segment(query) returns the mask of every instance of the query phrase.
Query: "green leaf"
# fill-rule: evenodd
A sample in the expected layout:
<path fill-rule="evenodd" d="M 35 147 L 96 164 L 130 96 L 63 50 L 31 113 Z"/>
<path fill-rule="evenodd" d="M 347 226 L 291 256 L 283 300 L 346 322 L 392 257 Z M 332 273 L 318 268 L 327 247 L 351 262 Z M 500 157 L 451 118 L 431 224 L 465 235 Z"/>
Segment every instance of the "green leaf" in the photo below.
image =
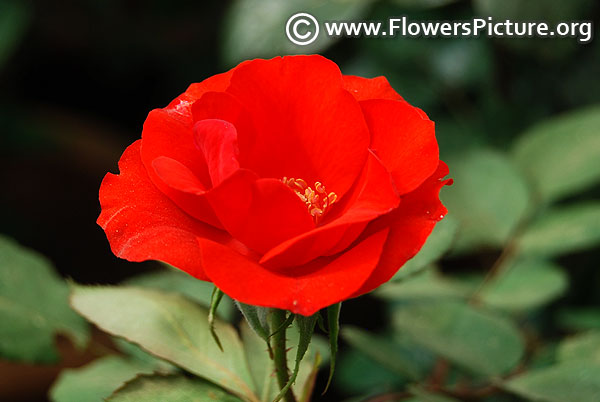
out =
<path fill-rule="evenodd" d="M 129 342 L 122 338 L 114 337 L 112 340 L 115 345 L 121 353 L 122 352 L 129 360 L 142 364 L 142 365 L 154 367 L 157 372 L 164 373 L 173 373 L 179 370 L 178 368 L 172 364 L 147 352 L 137 345 L 133 343 Z"/>
<path fill-rule="evenodd" d="M 514 160 L 522 169 L 534 185 L 537 193 L 545 201 L 555 200 L 568 195 L 576 193 L 600 182 L 600 115 L 600 104 L 584 109 L 575 111 L 543 122 L 526 131 L 515 145 L 513 151 Z"/>
<path fill-rule="evenodd" d="M 413 380 L 420 380 L 425 376 L 430 368 L 428 364 L 423 365 L 423 361 L 415 357 L 415 352 L 420 352 L 412 345 L 403 345 L 398 342 L 391 339 L 380 336 L 373 335 L 358 328 L 350 327 L 345 327 L 342 331 L 342 337 L 352 346 L 369 358 L 391 371 L 403 377 L 407 377 Z"/>
<path fill-rule="evenodd" d="M 393 322 L 396 330 L 409 337 L 412 341 L 441 355 L 461 366 L 475 373 L 493 376 L 507 372 L 517 364 L 523 354 L 524 346 L 520 334 L 511 322 L 485 311 L 477 309 L 463 303 L 450 300 L 435 301 L 414 303 L 400 306 L 394 311 Z"/>
<path fill-rule="evenodd" d="M 64 281 L 58 277 L 49 261 L 33 251 L 20 246 L 11 239 L 0 236 L 0 356 L 12 360 L 47 363 L 56 361 L 58 357 L 54 343 L 54 334 L 61 333 L 66 335 L 80 347 L 86 346 L 89 336 L 89 329 L 84 320 L 71 310 L 68 304 L 68 287 Z"/>
<path fill-rule="evenodd" d="M 214 287 L 212 283 L 200 280 L 189 275 L 175 268 L 170 268 L 136 276 L 125 281 L 124 284 L 180 293 L 195 301 L 206 307 L 211 306 L 211 298 Z M 225 296 L 221 301 L 216 315 L 230 322 L 234 316 L 235 310 L 234 303 L 229 297 Z"/>
<path fill-rule="evenodd" d="M 585 249 L 600 243 L 600 202 L 589 202 L 584 204 L 572 205 L 547 211 L 534 222 L 529 227 L 517 242 L 518 251 L 522 254 L 530 255 L 553 256 L 569 253 Z"/>
<path fill-rule="evenodd" d="M 273 361 L 269 356 L 269 352 L 264 340 L 250 327 L 247 321 L 241 322 L 241 332 L 242 340 L 246 356 L 258 396 L 260 401 L 270 401 L 277 395 L 278 391 L 275 378 Z"/>
<path fill-rule="evenodd" d="M 111 395 L 114 390 L 121 386 L 127 381 L 133 379 L 137 375 L 143 373 L 151 374 L 154 370 L 153 365 L 144 364 L 138 361 L 128 360 L 118 356 L 107 356 L 96 360 L 82 367 L 74 369 L 67 369 L 62 371 L 58 379 L 52 387 L 49 393 L 50 399 L 54 402 L 95 402 L 103 400 Z"/>
<path fill-rule="evenodd" d="M 449 164 L 452 168 L 451 176 L 456 180 L 453 185 L 445 189 L 441 194 L 442 199 L 454 218 L 459 220 L 460 226 L 455 246 L 456 251 L 465 251 L 481 246 L 502 247 L 518 225 L 529 204 L 529 196 L 526 183 L 517 170 L 503 154 L 495 151 L 487 150 L 477 150 L 450 159 Z"/>
<path fill-rule="evenodd" d="M 238 402 L 242 400 L 227 393 L 222 389 L 210 383 L 201 380 L 197 378 L 190 378 L 179 375 L 175 376 L 145 375 L 137 377 L 115 392 L 110 398 L 106 399 L 107 402 L 205 402 L 213 401 L 226 402 Z"/>
<path fill-rule="evenodd" d="M 391 280 L 401 280 L 411 276 L 419 272 L 440 258 L 449 249 L 458 229 L 458 221 L 451 216 L 453 215 L 448 215 L 436 224 L 431 234 L 417 255 L 405 263 L 401 268 L 394 276 Z"/>
<path fill-rule="evenodd" d="M 374 294 L 379 297 L 391 300 L 400 301 L 405 301 L 425 299 L 454 298 L 462 298 L 468 295 L 468 288 L 459 282 L 442 276 L 434 269 L 429 269 L 425 271 L 396 283 L 388 283 L 376 290 Z"/>
<path fill-rule="evenodd" d="M 278 55 L 289 54 L 306 54 L 319 53 L 334 43 L 335 39 L 327 37 L 324 30 L 323 22 L 333 20 L 344 20 L 361 19 L 373 0 L 335 0 L 324 2 L 317 0 L 236 0 L 230 7 L 225 19 L 224 30 L 223 56 L 227 63 L 232 65 L 246 59 L 259 58 L 270 58 Z M 314 16 L 320 25 L 320 34 L 314 42 L 306 46 L 300 46 L 289 41 L 286 35 L 286 22 L 290 17 L 299 12 L 308 13 Z"/>
<path fill-rule="evenodd" d="M 600 331 L 589 331 L 589 332 L 581 334 L 568 338 L 560 343 L 557 353 L 557 357 L 559 361 L 584 360 L 592 360 L 600 363 Z"/>
<path fill-rule="evenodd" d="M 584 402 L 596 402 L 600 400 L 600 362 L 588 361 L 573 361 L 556 365 L 549 368 L 531 371 L 510 380 L 504 384 L 505 388 L 523 397 L 536 401 L 559 402 L 571 401 Z"/>
<path fill-rule="evenodd" d="M 173 363 L 199 376 L 217 384 L 248 400 L 257 401 L 251 386 L 252 382 L 241 343 L 234 328 L 218 319 L 215 325 L 225 352 L 221 352 L 211 336 L 208 326 L 208 311 L 180 295 L 145 289 L 121 287 L 97 287 L 75 286 L 72 291 L 71 304 L 79 312 L 103 330 L 113 335 L 122 337 L 139 345 L 147 351 Z"/>
<path fill-rule="evenodd" d="M 565 329 L 578 331 L 581 330 L 600 329 L 600 308 L 589 307 L 591 308 L 565 308 L 559 311 L 557 315 L 557 320 L 560 326 Z"/>
<path fill-rule="evenodd" d="M 21 40 L 25 33 L 31 17 L 31 10 L 27 2 L 16 0 L 0 0 L 0 69 L 12 54 Z"/>
<path fill-rule="evenodd" d="M 404 376 L 399 375 L 360 352 L 357 349 L 353 348 L 345 351 L 339 357 L 339 362 L 337 371 L 333 381 L 336 389 L 343 390 L 345 394 L 354 394 L 365 395 L 376 391 L 380 393 L 403 388 L 407 380 Z M 356 400 L 361 402 L 366 399 L 363 397 Z"/>
<path fill-rule="evenodd" d="M 512 312 L 522 312 L 540 307 L 559 297 L 568 289 L 568 277 L 562 268 L 546 261 L 532 260 L 522 260 L 514 263 L 499 275 L 491 280 L 483 289 L 480 295 L 480 300 L 489 306 Z"/>

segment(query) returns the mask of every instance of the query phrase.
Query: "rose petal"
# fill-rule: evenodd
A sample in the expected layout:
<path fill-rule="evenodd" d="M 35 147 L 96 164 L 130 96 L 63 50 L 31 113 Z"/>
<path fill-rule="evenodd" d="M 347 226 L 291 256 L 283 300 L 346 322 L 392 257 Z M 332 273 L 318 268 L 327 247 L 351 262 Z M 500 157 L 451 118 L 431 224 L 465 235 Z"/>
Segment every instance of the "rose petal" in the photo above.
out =
<path fill-rule="evenodd" d="M 140 139 L 126 149 L 119 162 L 120 175 L 109 174 L 105 176 L 100 189 L 100 200 L 102 211 L 97 222 L 104 230 L 110 243 L 113 254 L 130 261 L 161 260 L 177 267 L 200 279 L 208 280 L 201 265 L 200 251 L 196 238 L 200 236 L 221 243 L 230 242 L 230 237 L 225 233 L 192 218 L 181 210 L 152 184 L 142 163 L 140 155 Z"/>
<path fill-rule="evenodd" d="M 207 194 L 209 202 L 226 230 L 235 238 L 253 250 L 262 254 L 276 245 L 299 234 L 314 228 L 314 223 L 305 205 L 292 190 L 287 187 L 282 181 L 274 179 L 259 179 L 255 173 L 245 169 L 240 169 Z"/>
<path fill-rule="evenodd" d="M 198 239 L 202 252 L 202 262 L 207 274 L 218 288 L 236 300 L 248 304 L 289 310 L 293 313 L 308 316 L 313 314 L 322 308 L 346 299 L 358 289 L 377 264 L 381 250 L 387 235 L 386 229 L 372 235 L 338 257 L 323 258 L 306 266 L 299 267 L 293 275 L 288 276 L 272 272 L 227 247 L 205 239 Z"/>
<path fill-rule="evenodd" d="M 204 200 L 199 196 L 183 192 L 163 182 L 156 172 L 152 165 L 155 159 L 163 156 L 177 161 L 186 167 L 202 183 L 202 187 L 207 189 L 211 187 L 211 181 L 206 162 L 202 153 L 195 146 L 193 140 L 193 121 L 191 109 L 193 103 L 208 91 L 224 91 L 229 84 L 229 80 L 233 70 L 227 72 L 211 77 L 201 82 L 190 85 L 186 92 L 178 97 L 165 108 L 152 110 L 145 121 L 142 136 L 143 143 L 141 148 L 142 160 L 153 183 L 181 208 L 194 217 L 215 226 L 220 228 L 220 224 Z"/>
<path fill-rule="evenodd" d="M 172 188 L 179 191 L 192 194 L 201 195 L 206 192 L 206 188 L 193 173 L 190 169 L 176 160 L 164 156 L 162 156 L 155 159 L 152 163 L 152 167 L 154 171 L 161 180 L 163 182 Z"/>
<path fill-rule="evenodd" d="M 212 91 L 225 91 L 229 84 L 230 78 L 234 68 L 226 72 L 212 76 L 199 83 L 193 83 L 187 88 L 185 92 L 173 100 L 166 108 L 178 112 L 183 116 L 187 118 L 191 117 L 190 109 L 193 103 L 200 98 L 206 93 Z"/>
<path fill-rule="evenodd" d="M 281 178 L 286 177 L 301 178 L 312 186 L 318 181 L 323 183 L 328 192 L 334 192 L 341 198 L 356 179 L 366 159 L 369 136 L 358 102 L 342 87 L 341 73 L 334 63 L 320 56 L 289 56 L 265 60 L 254 60 L 238 67 L 232 75 L 227 93 L 233 95 L 244 107 L 252 118 L 254 132 L 244 133 L 238 129 L 238 139 L 240 150 L 240 165 L 258 173 L 260 177 Z"/>
<path fill-rule="evenodd" d="M 344 75 L 343 78 L 344 84 L 344 88 L 354 96 L 357 101 L 374 99 L 404 100 L 391 86 L 385 77 L 381 76 L 370 79 L 351 75 Z"/>
<path fill-rule="evenodd" d="M 239 148 L 239 142 L 246 138 L 250 138 L 254 136 L 254 128 L 250 117 L 247 110 L 231 95 L 223 92 L 207 92 L 198 100 L 192 105 L 192 110 L 194 121 L 199 122 L 206 120 L 218 120 L 227 122 L 231 124 L 235 130 L 235 136 L 233 131 L 220 133 L 215 131 L 212 136 L 214 145 L 217 146 L 224 139 L 231 144 L 224 146 L 229 149 L 228 153 L 232 159 L 235 158 L 237 167 L 248 168 L 244 164 L 244 155 L 240 155 Z M 219 149 L 213 149 L 213 153 L 218 159 Z M 236 171 L 232 167 L 229 171 Z M 198 143 L 198 137 L 195 142 Z"/>
<path fill-rule="evenodd" d="M 225 179 L 239 169 L 238 156 L 239 152 L 237 142 L 237 132 L 235 127 L 230 123 L 226 121 L 217 119 L 207 119 L 196 122 L 194 128 L 194 141 L 198 149 L 202 151 L 206 160 L 213 187 L 217 186 Z"/>
<path fill-rule="evenodd" d="M 448 167 L 444 162 L 440 161 L 436 172 L 423 183 L 419 188 L 403 197 L 400 207 L 388 215 L 382 217 L 374 221 L 365 233 L 376 232 L 382 227 L 390 227 L 390 231 L 378 265 L 369 278 L 353 296 L 354 297 L 369 292 L 390 279 L 404 263 L 415 255 L 421 248 L 437 222 L 448 212 L 439 199 L 440 189 L 445 185 L 450 185 L 452 180 L 442 180 L 448 173 Z"/>
<path fill-rule="evenodd" d="M 369 100 L 360 102 L 362 108 L 371 133 L 371 143 L 370 147 L 382 161 L 384 165 L 391 172 L 398 194 L 406 194 L 416 188 L 435 172 L 439 159 L 438 145 L 435 136 L 434 123 L 422 115 L 422 111 L 403 101 L 379 100 Z"/>
<path fill-rule="evenodd" d="M 141 155 L 143 163 L 153 184 L 159 189 L 182 209 L 193 217 L 217 227 L 221 226 L 213 212 L 201 195 L 186 192 L 171 184 L 162 180 L 166 177 L 159 176 L 153 163 L 159 158 L 168 158 L 177 162 L 187 170 L 199 181 L 199 187 L 207 189 L 211 187 L 211 182 L 204 156 L 194 145 L 192 128 L 187 122 L 187 118 L 166 109 L 154 109 L 149 115 L 144 125 L 142 136 Z"/>
<path fill-rule="evenodd" d="M 387 213 L 397 206 L 400 201 L 394 190 L 389 174 L 378 159 L 370 152 L 368 159 L 359 179 L 339 209 L 338 216 L 334 216 L 331 221 L 309 232 L 303 233 L 280 244 L 266 253 L 261 260 L 260 263 L 274 270 L 279 270 L 283 272 L 290 267 L 305 263 L 320 256 L 334 254 L 349 246 L 360 234 L 365 227 L 367 222 Z"/>

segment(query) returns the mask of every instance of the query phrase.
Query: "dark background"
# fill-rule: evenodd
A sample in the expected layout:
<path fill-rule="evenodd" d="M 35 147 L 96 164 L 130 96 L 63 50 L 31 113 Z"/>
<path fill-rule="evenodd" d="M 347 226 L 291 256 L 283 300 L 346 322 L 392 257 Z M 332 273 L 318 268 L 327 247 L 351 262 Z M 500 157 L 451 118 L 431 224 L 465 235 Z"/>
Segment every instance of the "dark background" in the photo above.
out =
<path fill-rule="evenodd" d="M 243 38 L 232 38 L 232 1 L 149 1 L 83 0 L 13 2 L 0 0 L 0 232 L 49 257 L 62 275 L 84 283 L 113 283 L 155 266 L 152 262 L 136 264 L 117 259 L 111 252 L 103 232 L 95 223 L 99 210 L 97 194 L 102 177 L 109 171 L 116 172 L 118 158 L 126 146 L 140 137 L 144 119 L 151 109 L 164 106 L 190 84 L 230 68 L 245 55 L 235 54 L 227 44 Z M 436 123 L 442 157 L 465 148 L 482 145 L 503 148 L 534 122 L 553 115 L 600 101 L 600 41 L 580 46 L 575 39 L 518 40 L 464 39 L 360 39 L 344 39 L 316 49 L 339 64 L 343 72 L 370 76 L 385 75 L 408 101 L 423 108 Z M 414 7 L 410 1 L 376 1 L 358 11 L 357 18 L 380 19 L 402 14 L 424 19 L 465 19 L 477 14 L 480 2 L 447 1 L 440 7 Z M 575 0 L 572 7 L 551 1 L 535 3 L 512 12 L 533 20 L 558 17 L 600 21 L 600 2 Z M 593 250 L 570 256 L 561 264 L 574 267 L 570 274 L 575 281 L 568 297 L 573 304 L 593 303 L 591 284 Z M 380 304 L 374 298 L 364 297 L 346 304 L 341 321 L 375 330 L 384 325 Z M 451 272 L 496 251 L 482 250 L 476 256 L 449 258 L 442 268 Z M 316 400 L 336 400 L 342 396 L 336 388 L 325 398 Z M 578 197 L 584 199 L 600 195 L 596 188 Z M 283 27 L 271 35 L 283 41 Z M 271 56 L 266 48 L 253 56 Z M 46 390 L 28 390 L 42 396 Z"/>

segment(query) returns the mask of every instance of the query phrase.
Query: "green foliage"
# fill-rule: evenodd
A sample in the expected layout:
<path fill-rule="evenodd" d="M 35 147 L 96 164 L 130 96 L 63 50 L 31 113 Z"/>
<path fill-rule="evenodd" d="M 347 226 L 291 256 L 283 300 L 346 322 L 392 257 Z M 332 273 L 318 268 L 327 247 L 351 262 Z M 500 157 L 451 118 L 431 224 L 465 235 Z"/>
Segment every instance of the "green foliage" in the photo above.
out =
<path fill-rule="evenodd" d="M 441 196 L 448 209 L 461 223 L 457 239 L 456 250 L 464 251 L 483 246 L 502 246 L 513 232 L 526 212 L 529 202 L 529 192 L 525 181 L 507 157 L 496 151 L 484 150 L 470 152 L 448 161 L 453 170 L 451 174 L 455 181 L 453 185 L 441 192 Z"/>
<path fill-rule="evenodd" d="M 507 389 L 530 400 L 552 402 L 576 401 L 581 402 L 597 402 L 600 398 L 600 362 L 588 361 L 578 361 L 566 362 L 548 368 L 532 371 L 510 380 L 504 384 Z"/>
<path fill-rule="evenodd" d="M 455 222 L 438 226 L 420 253 L 395 276 L 394 282 L 381 287 L 374 294 L 392 303 L 393 332 L 375 336 L 360 330 L 349 328 L 343 331 L 344 339 L 353 347 L 355 360 L 363 362 L 384 377 L 393 373 L 400 379 L 410 379 L 422 384 L 428 375 L 438 375 L 443 389 L 451 392 L 457 387 L 452 376 L 469 377 L 474 381 L 501 384 L 503 388 L 528 400 L 555 401 L 595 401 L 599 399 L 600 325 L 600 311 L 594 308 L 562 309 L 556 315 L 557 325 L 573 330 L 596 329 L 567 338 L 555 348 L 549 340 L 536 347 L 525 343 L 524 328 L 539 334 L 542 328 L 534 317 L 548 305 L 563 296 L 569 289 L 569 277 L 562 267 L 547 259 L 591 248 L 600 242 L 600 210 L 596 202 L 573 202 L 554 207 L 549 203 L 585 190 L 598 182 L 597 108 L 590 108 L 541 123 L 526 132 L 513 148 L 510 158 L 497 151 L 474 148 L 447 158 L 456 184 L 440 193 Z M 494 268 L 487 276 L 477 273 L 465 276 L 441 274 L 434 266 L 450 248 L 450 256 L 468 256 L 483 248 L 504 250 L 488 268 Z M 412 366 L 405 349 L 398 346 L 398 334 L 450 364 L 450 373 L 436 374 L 432 362 L 427 366 Z M 408 386 L 416 401 L 438 401 L 447 398 L 428 389 Z M 404 381 L 371 382 L 355 390 L 365 394 L 380 387 L 384 392 L 386 387 L 407 388 Z M 528 366 L 517 376 L 500 382 L 523 362 Z M 532 359 L 523 361 L 526 346 L 533 347 Z M 497 394 L 497 401 L 511 400 Z M 345 379 L 343 385 L 353 389 Z"/>
<path fill-rule="evenodd" d="M 117 346 L 128 355 L 127 359 L 114 356 L 104 357 L 82 368 L 66 371 L 52 389 L 53 402 L 98 400 L 113 395 L 108 400 L 122 401 L 132 400 L 186 400 L 192 395 L 201 398 L 217 397 L 229 401 L 241 400 L 226 393 L 225 389 L 247 401 L 272 401 L 279 391 L 273 374 L 274 368 L 265 343 L 246 323 L 242 324 L 240 341 L 233 327 L 218 320 L 214 322 L 223 346 L 222 353 L 211 338 L 208 321 L 208 311 L 184 297 L 171 293 L 146 289 L 123 287 L 95 287 L 73 286 L 71 300 L 74 308 L 104 331 L 122 338 L 116 341 Z M 304 331 L 290 329 L 287 334 L 289 343 L 288 358 L 291 362 L 296 354 L 304 359 L 298 359 L 298 374 L 293 388 L 297 395 L 309 394 L 314 384 L 314 368 L 328 357 L 324 339 L 315 336 L 309 346 L 307 339 L 313 333 L 305 327 Z M 192 379 L 172 375 L 167 377 L 163 375 L 177 371 L 169 362 L 216 385 L 212 385 L 196 378 Z M 164 376 L 138 376 L 159 372 Z M 181 384 L 180 394 L 172 387 Z M 161 398 L 150 399 L 153 392 Z M 135 320 L 144 315 L 144 320 Z M 103 381 L 94 381 L 97 376 Z"/>
<path fill-rule="evenodd" d="M 542 330 L 537 314 L 568 291 L 570 279 L 564 268 L 552 262 L 548 258 L 592 248 L 600 242 L 600 211 L 596 202 L 573 202 L 554 207 L 551 202 L 580 192 L 598 183 L 597 111 L 591 108 L 541 123 L 526 132 L 513 148 L 510 159 L 498 151 L 473 148 L 448 159 L 455 185 L 440 193 L 455 222 L 440 223 L 419 254 L 396 275 L 393 282 L 377 290 L 375 294 L 392 304 L 391 314 L 394 331 L 376 336 L 360 330 L 350 328 L 343 330 L 344 338 L 353 348 L 352 358 L 367 365 L 369 371 L 380 373 L 382 382 L 370 381 L 353 388 L 349 380 L 342 379 L 342 385 L 363 394 L 392 387 L 405 390 L 407 378 L 426 385 L 433 375 L 438 375 L 443 389 L 451 393 L 457 388 L 456 379 L 466 376 L 477 382 L 501 384 L 503 388 L 528 400 L 555 401 L 597 401 L 599 389 L 600 312 L 597 308 L 561 309 L 555 316 L 557 325 L 571 330 L 596 329 L 567 338 L 556 347 L 547 340 L 536 346 L 525 343 L 525 328 L 530 336 L 538 336 Z M 465 276 L 442 274 L 434 267 L 448 250 L 451 257 L 464 258 L 484 248 L 502 250 L 487 267 L 491 270 L 487 275 L 473 272 Z M 407 349 L 398 346 L 398 334 L 427 352 L 433 353 L 451 365 L 449 373 L 437 374 L 432 362 L 424 366 L 412 366 Z M 447 398 L 428 389 L 408 387 L 415 401 L 438 401 Z M 502 382 L 520 364 L 526 365 L 521 374 Z M 533 349 L 531 360 L 523 360 L 526 346 Z M 399 378 L 395 381 L 383 380 L 392 373 Z M 353 376 L 368 375 L 356 367 Z M 488 401 L 504 401 L 500 391 L 496 398 Z"/>
<path fill-rule="evenodd" d="M 68 307 L 68 285 L 57 276 L 50 262 L 38 254 L 17 244 L 13 240 L 0 236 L 0 356 L 11 360 L 46 363 L 55 362 L 58 358 L 54 343 L 55 335 L 59 333 L 67 336 L 79 347 L 85 346 L 89 337 L 88 325 Z"/>
<path fill-rule="evenodd" d="M 524 345 L 523 340 L 516 327 L 508 320 L 481 309 L 477 309 L 461 302 L 448 300 L 417 302 L 399 306 L 393 313 L 392 317 L 394 326 L 398 332 L 406 335 L 414 342 L 447 358 L 460 366 L 473 372 L 491 376 L 503 374 L 514 368 L 521 358 L 524 351 Z"/>
<path fill-rule="evenodd" d="M 269 351 L 265 342 L 248 324 L 247 321 L 243 321 L 240 330 L 245 352 L 249 367 L 258 397 L 262 401 L 273 398 L 278 394 L 276 378 L 273 374 L 274 370 L 273 362 L 269 355 Z"/>
<path fill-rule="evenodd" d="M 259 336 L 249 327 L 248 323 L 244 321 L 241 325 L 241 335 L 250 369 L 257 391 L 260 400 L 269 402 L 273 400 L 279 392 L 277 388 L 277 382 L 274 372 L 275 368 L 269 354 L 264 340 Z M 311 386 L 310 378 L 314 365 L 323 363 L 328 357 L 328 347 L 324 339 L 314 335 L 308 347 L 304 358 L 300 363 L 296 380 L 292 387 L 295 395 L 302 395 L 305 389 Z M 296 346 L 300 341 L 300 332 L 296 326 L 289 328 L 286 337 L 289 348 L 287 354 L 289 362 L 294 361 L 297 353 Z"/>
<path fill-rule="evenodd" d="M 546 261 L 534 260 L 520 260 L 507 267 L 506 271 L 490 280 L 481 292 L 480 299 L 486 305 L 511 312 L 524 312 L 539 308 L 560 296 L 565 292 L 568 286 L 568 278 L 562 268 Z"/>
<path fill-rule="evenodd" d="M 113 342 L 120 352 L 124 354 L 129 360 L 133 361 L 145 366 L 153 367 L 155 371 L 162 373 L 171 373 L 176 371 L 179 369 L 172 364 L 145 351 L 141 347 L 122 338 L 113 337 Z"/>
<path fill-rule="evenodd" d="M 130 278 L 123 283 L 129 285 L 174 292 L 182 294 L 206 307 L 211 306 L 211 297 L 214 287 L 212 283 L 199 280 L 177 269 L 165 264 L 167 269 L 140 275 Z M 224 296 L 219 304 L 216 315 L 230 322 L 234 315 L 235 309 L 233 301 L 229 297 Z"/>
<path fill-rule="evenodd" d="M 342 331 L 342 338 L 357 350 L 397 376 L 415 381 L 423 379 L 431 369 L 433 362 L 430 354 L 424 351 L 417 345 L 404 339 L 393 339 L 386 337 L 373 335 L 358 328 L 350 327 L 345 327 Z"/>
<path fill-rule="evenodd" d="M 338 369 L 334 377 L 333 382 L 335 388 L 343 390 L 345 394 L 349 394 L 365 396 L 377 392 L 388 392 L 395 389 L 402 389 L 406 384 L 406 378 L 387 368 L 379 362 L 375 361 L 359 351 L 355 347 L 346 351 L 339 356 Z M 364 400 L 364 398 L 356 400 Z"/>
<path fill-rule="evenodd" d="M 455 280 L 445 277 L 441 275 L 433 269 L 429 269 L 414 276 L 395 283 L 391 283 L 382 287 L 376 291 L 377 295 L 386 299 L 397 301 L 410 301 L 432 299 L 459 298 L 463 298 L 467 296 L 469 292 L 469 287 Z"/>
<path fill-rule="evenodd" d="M 518 240 L 519 252 L 523 254 L 553 256 L 581 250 L 592 246 L 600 242 L 600 202 L 587 202 L 587 203 L 552 209 L 540 216 L 524 233 Z"/>
<path fill-rule="evenodd" d="M 111 402 L 157 402 L 161 401 L 178 402 L 207 402 L 211 401 L 226 402 L 240 402 L 240 399 L 227 393 L 214 385 L 196 378 L 190 378 L 179 375 L 177 376 L 143 375 L 135 378 L 116 391 L 113 395 L 109 397 L 106 401 Z"/>
<path fill-rule="evenodd" d="M 557 317 L 558 324 L 564 329 L 573 330 L 583 330 L 596 329 L 600 330 L 600 309 L 593 307 L 588 308 L 564 308 L 558 312 Z"/>
<path fill-rule="evenodd" d="M 71 298 L 71 304 L 78 312 L 102 329 L 110 334 L 124 338 L 139 345 L 147 351 L 199 376 L 215 383 L 248 400 L 257 400 L 241 342 L 234 328 L 223 322 L 216 320 L 215 325 L 225 352 L 221 351 L 211 337 L 208 324 L 208 311 L 182 296 L 153 290 L 123 287 L 94 287 L 74 286 Z"/>
<path fill-rule="evenodd" d="M 333 43 L 334 39 L 322 34 L 312 43 L 306 46 L 298 46 L 289 41 L 285 33 L 286 21 L 293 15 L 299 12 L 309 13 L 315 17 L 323 29 L 322 22 L 332 20 L 360 19 L 373 0 L 335 0 L 324 2 L 317 0 L 288 0 L 283 2 L 278 0 L 236 0 L 230 6 L 223 29 L 224 40 L 223 45 L 223 57 L 228 65 L 233 65 L 243 60 L 256 57 L 267 58 L 285 54 L 308 54 L 321 52 Z"/>
<path fill-rule="evenodd" d="M 111 395 L 114 390 L 120 387 L 128 381 L 143 373 L 150 374 L 157 368 L 150 364 L 145 364 L 139 361 L 126 359 L 118 356 L 106 356 L 95 361 L 81 368 L 64 370 L 50 391 L 50 397 L 53 402 L 95 402 L 103 400 Z"/>
<path fill-rule="evenodd" d="M 600 362 L 600 331 L 591 331 L 589 332 L 580 334 L 564 340 L 559 346 L 557 353 L 557 357 L 559 361 L 586 360 L 590 360 Z"/>
<path fill-rule="evenodd" d="M 600 114 L 600 106 L 594 106 L 569 113 L 541 122 L 525 132 L 516 143 L 513 149 L 513 159 L 525 173 L 534 186 L 537 195 L 543 200 L 552 201 L 578 192 L 600 182 Z"/>

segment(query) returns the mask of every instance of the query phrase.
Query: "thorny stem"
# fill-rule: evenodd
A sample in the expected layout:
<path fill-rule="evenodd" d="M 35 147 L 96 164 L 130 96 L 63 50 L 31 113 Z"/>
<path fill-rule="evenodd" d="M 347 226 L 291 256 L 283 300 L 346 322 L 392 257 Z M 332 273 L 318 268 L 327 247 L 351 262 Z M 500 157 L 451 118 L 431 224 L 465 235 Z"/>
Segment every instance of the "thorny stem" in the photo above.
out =
<path fill-rule="evenodd" d="M 277 331 L 273 336 L 273 342 L 272 346 L 273 350 L 273 357 L 279 389 L 283 389 L 289 381 L 289 373 L 287 363 L 286 336 L 286 328 L 282 326 L 286 320 L 286 314 L 285 310 L 273 309 L 271 316 L 271 328 L 281 328 L 281 330 Z M 295 397 L 290 387 L 283 399 L 286 402 L 297 402 Z"/>

